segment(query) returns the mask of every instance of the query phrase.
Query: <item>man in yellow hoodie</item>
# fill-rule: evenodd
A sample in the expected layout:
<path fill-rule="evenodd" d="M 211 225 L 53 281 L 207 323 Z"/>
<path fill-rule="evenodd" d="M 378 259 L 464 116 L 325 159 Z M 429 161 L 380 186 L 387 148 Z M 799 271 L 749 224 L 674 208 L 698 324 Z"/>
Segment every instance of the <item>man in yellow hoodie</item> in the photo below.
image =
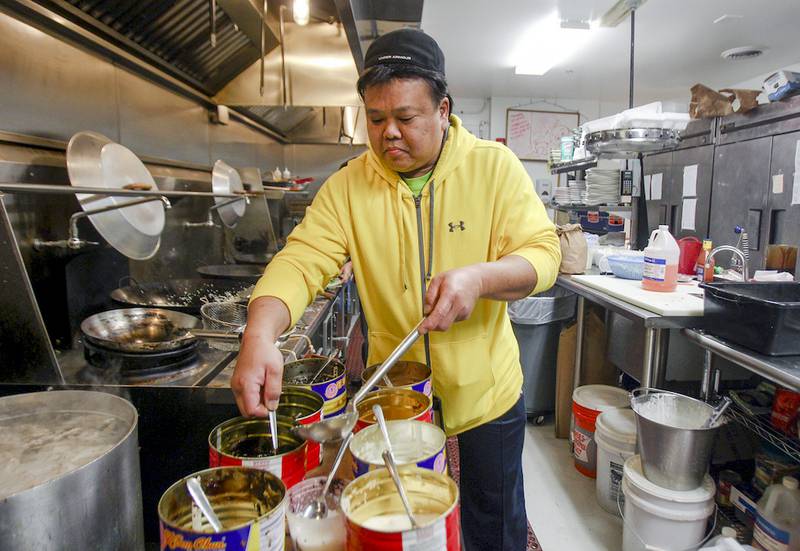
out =
<path fill-rule="evenodd" d="M 413 347 L 405 359 L 427 362 L 432 371 L 434 393 L 440 398 L 446 433 L 458 436 L 460 450 L 462 526 L 466 550 L 525 550 L 527 533 L 521 464 L 525 419 L 519 351 L 506 310 L 506 302 L 548 289 L 554 283 L 560 262 L 559 241 L 523 165 L 505 146 L 474 138 L 451 112 L 452 104 L 444 75 L 444 55 L 433 39 L 419 30 L 401 29 L 379 37 L 368 49 L 358 88 L 365 105 L 370 149 L 327 179 L 283 250 L 272 261 L 252 294 L 247 326 L 231 386 L 242 414 L 259 417 L 276 408 L 281 388 L 283 360 L 274 343 L 278 335 L 297 322 L 305 308 L 350 256 L 369 329 L 369 364 L 380 363 L 425 314 L 427 318 L 419 330 L 426 338 Z"/>

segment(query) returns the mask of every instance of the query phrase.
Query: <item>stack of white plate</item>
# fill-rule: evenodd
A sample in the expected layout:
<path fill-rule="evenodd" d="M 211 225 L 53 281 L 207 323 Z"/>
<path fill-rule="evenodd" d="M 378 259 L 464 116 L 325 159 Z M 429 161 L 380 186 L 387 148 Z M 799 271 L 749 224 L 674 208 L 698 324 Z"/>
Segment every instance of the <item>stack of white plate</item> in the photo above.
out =
<path fill-rule="evenodd" d="M 593 205 L 618 204 L 620 200 L 619 190 L 620 184 L 620 171 L 616 169 L 609 170 L 605 169 L 592 168 L 587 170 L 586 183 L 586 190 L 587 192 L 586 203 Z"/>
<path fill-rule="evenodd" d="M 582 180 L 576 180 L 568 182 L 569 202 L 575 204 L 584 204 L 585 194 L 587 190 L 587 183 Z"/>
<path fill-rule="evenodd" d="M 569 189 L 566 187 L 555 187 L 554 190 L 554 202 L 561 205 L 565 205 L 570 203 L 569 196 Z"/>

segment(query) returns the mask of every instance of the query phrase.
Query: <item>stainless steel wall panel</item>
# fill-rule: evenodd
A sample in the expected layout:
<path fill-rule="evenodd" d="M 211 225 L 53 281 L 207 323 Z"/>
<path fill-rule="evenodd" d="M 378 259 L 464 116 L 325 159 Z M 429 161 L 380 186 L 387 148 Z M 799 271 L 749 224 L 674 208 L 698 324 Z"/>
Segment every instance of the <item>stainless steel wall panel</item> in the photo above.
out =
<path fill-rule="evenodd" d="M 661 224 L 671 224 L 671 198 L 672 174 L 673 170 L 672 165 L 673 153 L 672 151 L 646 156 L 643 161 L 645 176 L 652 176 L 656 174 L 662 174 L 662 194 L 660 199 L 652 199 L 647 201 L 648 221 L 649 233 L 656 229 Z"/>
<path fill-rule="evenodd" d="M 5 14 L 0 12 L 0 108 L 0 130 L 67 140 L 76 132 L 89 129 L 102 133 L 114 140 L 119 140 L 115 99 L 115 69 L 111 64 L 102 62 L 92 55 L 46 34 Z"/>
<path fill-rule="evenodd" d="M 356 145 L 352 146 L 346 145 L 313 145 L 293 144 L 285 146 L 285 158 L 286 164 L 292 172 L 301 177 L 312 177 L 316 179 L 316 184 L 320 185 L 333 173 L 337 171 L 342 163 L 361 154 L 366 150 L 365 146 Z"/>
<path fill-rule="evenodd" d="M 796 131 L 800 130 L 800 95 L 783 101 L 762 105 L 746 114 L 736 114 L 718 119 L 719 132 L 718 143 L 723 144 Z"/>
<path fill-rule="evenodd" d="M 205 164 L 210 164 L 209 149 L 209 129 L 208 113 L 205 108 L 189 100 L 168 91 L 122 69 L 117 69 L 117 103 L 119 111 L 120 142 L 138 154 Z"/>
<path fill-rule="evenodd" d="M 773 138 L 770 172 L 771 178 L 768 203 L 768 223 L 769 232 L 768 239 L 769 243 L 800 246 L 800 204 L 792 204 L 792 197 L 800 191 L 794 189 L 800 182 L 795 183 L 795 179 L 800 179 L 800 173 L 796 164 L 796 158 L 800 144 L 800 132 L 778 135 Z M 794 273 L 800 274 L 800 260 Z M 777 177 L 778 181 L 773 180 Z"/>
<path fill-rule="evenodd" d="M 696 236 L 703 240 L 708 234 L 710 211 L 714 149 L 712 145 L 707 145 L 688 149 L 678 150 L 673 153 L 672 179 L 670 193 L 670 208 L 674 215 L 674 221 L 673 234 L 678 238 L 689 236 Z M 696 195 L 687 198 L 696 197 L 696 208 L 694 226 L 695 230 L 683 229 L 684 223 L 682 218 L 684 197 L 683 192 L 683 168 L 692 165 L 697 165 Z"/>

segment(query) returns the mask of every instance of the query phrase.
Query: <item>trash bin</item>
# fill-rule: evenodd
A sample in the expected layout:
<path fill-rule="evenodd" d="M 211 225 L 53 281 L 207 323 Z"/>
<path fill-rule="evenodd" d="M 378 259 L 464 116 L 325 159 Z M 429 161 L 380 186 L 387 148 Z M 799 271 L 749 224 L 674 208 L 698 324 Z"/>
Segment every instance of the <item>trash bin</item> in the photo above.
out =
<path fill-rule="evenodd" d="M 576 294 L 559 287 L 554 287 L 548 291 L 531 297 L 515 301 L 509 304 L 508 311 L 520 350 L 520 359 L 524 376 L 523 391 L 527 415 L 530 420 L 541 423 L 545 415 L 554 412 L 558 344 L 562 325 L 575 314 Z"/>

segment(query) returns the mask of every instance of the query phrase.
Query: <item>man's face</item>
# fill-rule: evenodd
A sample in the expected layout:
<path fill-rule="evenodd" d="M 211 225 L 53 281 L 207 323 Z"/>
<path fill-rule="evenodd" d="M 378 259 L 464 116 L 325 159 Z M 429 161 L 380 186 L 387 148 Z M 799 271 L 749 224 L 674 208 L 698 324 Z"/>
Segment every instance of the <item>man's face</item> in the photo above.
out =
<path fill-rule="evenodd" d="M 420 176 L 431 170 L 439 154 L 443 135 L 448 123 L 449 102 L 446 98 L 438 105 L 433 104 L 429 87 L 424 80 L 417 78 L 395 79 L 383 84 L 368 87 L 364 94 L 369 139 L 373 150 L 392 170 L 410 177 Z"/>

